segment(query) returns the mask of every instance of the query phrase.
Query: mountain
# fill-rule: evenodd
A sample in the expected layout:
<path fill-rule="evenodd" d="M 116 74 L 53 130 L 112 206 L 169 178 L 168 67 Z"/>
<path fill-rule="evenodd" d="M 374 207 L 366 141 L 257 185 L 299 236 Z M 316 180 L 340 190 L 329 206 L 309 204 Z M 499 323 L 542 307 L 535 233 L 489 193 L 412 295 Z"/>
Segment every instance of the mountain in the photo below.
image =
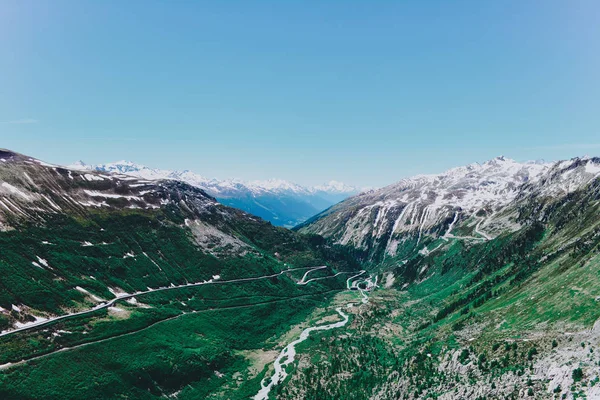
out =
<path fill-rule="evenodd" d="M 188 170 L 180 171 L 174 171 L 154 169 L 127 161 L 120 161 L 113 163 L 94 165 L 89 165 L 79 161 L 69 167 L 78 170 L 93 170 L 108 173 L 124 174 L 151 180 L 165 179 L 178 180 L 200 188 L 216 198 L 223 204 L 238 208 L 258 216 L 279 226 L 292 227 L 336 203 L 359 192 L 357 188 L 335 181 L 323 185 L 312 187 L 304 187 L 284 180 L 274 179 L 264 181 L 218 180 L 204 177 Z"/>
<path fill-rule="evenodd" d="M 245 398 L 259 391 L 261 378 L 247 369 L 251 362 L 295 321 L 300 322 L 318 306 L 326 304 L 338 292 L 346 290 L 346 277 L 356 274 L 359 266 L 344 248 L 327 245 L 318 236 L 303 236 L 221 203 L 199 188 L 177 180 L 153 180 L 122 174 L 64 168 L 7 150 L 0 150 L 0 398 L 159 398 L 170 397 L 205 398 L 214 392 L 227 392 L 227 398 Z M 309 272 L 317 280 L 306 286 L 304 281 Z M 235 374 L 235 386 L 229 383 Z"/>
<path fill-rule="evenodd" d="M 494 234 L 496 228 L 490 217 L 517 197 L 525 184 L 533 185 L 552 169 L 552 164 L 540 162 L 519 163 L 504 157 L 498 157 L 481 164 L 476 163 L 452 169 L 438 175 L 419 175 L 377 190 L 365 192 L 344 201 L 316 216 L 299 227 L 300 231 L 318 233 L 334 239 L 340 243 L 349 244 L 366 251 L 372 256 L 380 258 L 386 255 L 395 255 L 407 246 L 411 248 L 419 246 L 424 237 L 434 238 L 459 232 L 463 235 L 485 238 Z M 474 227 L 472 222 L 478 222 Z"/>
<path fill-rule="evenodd" d="M 277 227 L 249 213 L 223 205 L 204 190 L 178 179 L 127 175 L 127 165 L 112 173 L 60 167 L 9 151 L 0 151 L 0 397 L 8 399 L 202 398 L 255 399 L 395 399 L 571 399 L 600 398 L 600 158 L 584 157 L 550 163 L 538 162 L 520 163 L 503 157 L 450 170 L 440 174 L 416 176 L 381 189 L 365 192 L 336 204 L 294 230 Z M 272 180 L 267 190 L 291 190 L 288 184 Z"/>
<path fill-rule="evenodd" d="M 600 158 L 583 157 L 551 163 L 520 163 L 500 157 L 484 163 L 455 168 L 438 175 L 419 176 L 345 200 L 299 227 L 300 232 L 321 234 L 337 243 L 345 243 L 360 248 L 362 259 L 378 277 L 379 287 L 363 311 L 361 321 L 342 339 L 324 340 L 298 361 L 306 366 L 298 370 L 282 392 L 281 398 L 317 398 L 319 393 L 335 393 L 340 397 L 382 399 L 464 399 L 555 399 L 600 398 L 598 379 L 600 375 L 600 224 Z M 352 380 L 331 379 L 332 376 L 347 376 L 359 370 Z"/>

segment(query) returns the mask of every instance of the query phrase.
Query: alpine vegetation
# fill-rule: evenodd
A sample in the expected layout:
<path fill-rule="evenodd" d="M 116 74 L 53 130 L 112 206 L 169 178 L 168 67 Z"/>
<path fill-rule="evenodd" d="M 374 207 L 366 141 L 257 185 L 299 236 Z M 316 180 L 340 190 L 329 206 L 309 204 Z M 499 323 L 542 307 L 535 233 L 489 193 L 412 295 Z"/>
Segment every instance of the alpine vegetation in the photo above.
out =
<path fill-rule="evenodd" d="M 275 226 L 244 211 L 224 205 L 199 186 L 171 176 L 140 175 L 123 170 L 57 166 L 7 150 L 0 151 L 0 331 L 0 395 L 4 398 L 146 398 L 317 399 L 594 398 L 600 395 L 599 377 L 600 261 L 600 159 L 587 157 L 551 163 L 521 163 L 502 157 L 432 175 L 415 176 L 383 188 L 358 194 L 307 220 L 294 231 Z"/>

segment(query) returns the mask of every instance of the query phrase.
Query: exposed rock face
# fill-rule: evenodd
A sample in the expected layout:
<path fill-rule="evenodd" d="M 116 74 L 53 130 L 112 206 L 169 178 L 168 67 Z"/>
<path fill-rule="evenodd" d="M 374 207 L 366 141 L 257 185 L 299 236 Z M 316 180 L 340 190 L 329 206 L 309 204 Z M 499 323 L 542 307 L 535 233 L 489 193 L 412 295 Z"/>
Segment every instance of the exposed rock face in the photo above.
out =
<path fill-rule="evenodd" d="M 473 164 L 452 169 L 441 174 L 416 176 L 383 188 L 354 196 L 332 207 L 299 227 L 301 232 L 317 233 L 343 244 L 350 244 L 369 253 L 372 258 L 397 255 L 399 246 L 410 240 L 413 251 L 422 248 L 424 240 L 456 236 L 474 240 L 487 240 L 504 231 L 518 229 L 520 225 L 519 203 L 531 204 L 532 200 L 542 201 L 548 197 L 556 198 L 568 195 L 600 175 L 600 158 L 580 158 L 554 163 L 519 163 L 502 156 L 481 164 Z"/>
<path fill-rule="evenodd" d="M 213 213 L 224 212 L 226 208 L 218 204 L 216 200 L 203 191 L 181 183 L 170 181 L 155 182 L 124 175 L 106 174 L 93 171 L 80 171 L 49 164 L 23 155 L 4 150 L 0 154 L 0 225 L 4 230 L 23 221 L 42 222 L 51 214 L 74 214 L 83 213 L 90 209 L 109 210 L 138 209 L 156 209 L 169 204 L 178 205 L 194 213 Z"/>
<path fill-rule="evenodd" d="M 273 179 L 261 181 L 244 181 L 237 179 L 221 180 L 213 178 L 208 178 L 188 170 L 180 171 L 175 171 L 156 169 L 126 161 L 120 161 L 113 163 L 90 165 L 80 161 L 68 167 L 75 170 L 102 172 L 108 174 L 127 175 L 152 181 L 161 180 L 171 180 L 183 182 L 201 189 L 217 199 L 222 203 L 229 206 L 238 208 L 267 220 L 275 225 L 292 227 L 304 221 L 323 210 L 340 201 L 360 191 L 356 188 L 334 180 L 326 184 L 312 187 L 306 187 L 280 179 Z"/>

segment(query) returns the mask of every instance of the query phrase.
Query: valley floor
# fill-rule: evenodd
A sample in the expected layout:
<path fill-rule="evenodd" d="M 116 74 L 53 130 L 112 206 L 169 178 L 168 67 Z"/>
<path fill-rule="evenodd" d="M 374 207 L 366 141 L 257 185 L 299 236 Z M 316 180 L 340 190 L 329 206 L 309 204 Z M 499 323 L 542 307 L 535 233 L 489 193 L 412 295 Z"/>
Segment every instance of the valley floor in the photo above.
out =
<path fill-rule="evenodd" d="M 327 304 L 332 295 L 351 286 L 357 274 L 352 272 L 332 274 L 327 267 L 293 268 L 266 276 L 242 278 L 225 281 L 213 280 L 181 287 L 170 287 L 133 294 L 125 294 L 96 308 L 6 333 L 0 340 L 2 363 L 0 393 L 3 398 L 110 398 L 124 391 L 132 398 L 153 398 L 167 396 L 180 399 L 204 397 L 211 398 L 246 398 L 259 392 L 273 361 L 272 354 L 289 333 L 289 324 L 299 324 L 318 304 Z M 283 278 L 283 282 L 289 281 L 286 277 L 296 279 L 297 293 L 282 293 L 273 279 Z M 209 286 L 219 286 L 219 296 L 210 302 L 206 292 Z M 317 284 L 329 280 L 340 280 L 339 289 L 328 289 Z M 278 386 L 279 380 L 275 375 L 270 386 Z M 315 329 L 325 328 L 307 328 L 301 336 Z M 321 275 L 308 279 L 316 270 Z M 343 326 L 334 322 L 330 328 Z M 353 276 L 347 282 L 344 274 Z M 126 387 L 133 384 L 133 393 Z M 167 309 L 176 305 L 180 310 Z"/>

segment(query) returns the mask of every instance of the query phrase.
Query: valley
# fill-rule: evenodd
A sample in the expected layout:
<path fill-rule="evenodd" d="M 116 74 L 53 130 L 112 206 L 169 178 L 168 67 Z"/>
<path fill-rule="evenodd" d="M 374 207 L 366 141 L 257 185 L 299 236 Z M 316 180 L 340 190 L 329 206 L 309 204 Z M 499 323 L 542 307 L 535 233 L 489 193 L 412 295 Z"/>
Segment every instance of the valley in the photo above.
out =
<path fill-rule="evenodd" d="M 259 389 L 261 377 L 251 373 L 251 361 L 244 352 L 276 346 L 275 339 L 289 326 L 345 288 L 345 273 L 351 274 L 359 268 L 344 248 L 326 246 L 309 237 L 302 237 L 237 210 L 221 206 L 200 190 L 177 183 L 159 183 L 110 175 L 76 172 L 6 151 L 1 154 L 0 177 L 8 193 L 3 195 L 0 213 L 2 250 L 0 263 L 3 273 L 1 298 L 0 391 L 2 398 L 111 398 L 125 393 L 142 399 L 177 393 L 178 398 L 205 397 L 212 393 L 235 392 L 238 399 Z M 318 280 L 304 283 L 304 275 Z"/>
<path fill-rule="evenodd" d="M 498 1 L 186 1 L 0 0 L 0 347 L 0 400 L 600 400 L 600 3 L 594 0 Z"/>
<path fill-rule="evenodd" d="M 41 398 L 240 399 L 499 399 L 594 398 L 600 394 L 600 306 L 600 158 L 580 158 L 554 163 L 518 163 L 503 157 L 430 176 L 420 176 L 349 198 L 291 230 L 275 226 L 241 210 L 222 205 L 203 190 L 178 180 L 145 179 L 124 174 L 77 170 L 53 165 L 5 150 L 0 161 L 0 267 L 2 273 L 0 299 L 0 397 L 8 399 Z"/>
<path fill-rule="evenodd" d="M 309 338 L 311 332 L 320 331 L 327 331 L 333 329 L 344 327 L 349 321 L 349 316 L 341 308 L 352 309 L 356 306 L 354 303 L 348 303 L 341 307 L 334 308 L 335 310 L 343 320 L 325 325 L 318 325 L 309 327 L 303 330 L 298 339 L 295 340 L 286 346 L 281 352 L 274 363 L 274 373 L 266 385 L 265 381 L 261 382 L 261 389 L 258 394 L 253 398 L 256 400 L 268 400 L 270 392 L 272 388 L 284 382 L 288 375 L 286 371 L 286 367 L 294 362 L 296 354 L 295 347 Z M 346 286 L 348 290 L 354 290 L 358 289 L 362 297 L 361 302 L 365 305 L 368 301 L 368 297 L 364 292 L 374 289 L 377 285 L 375 276 L 375 283 L 372 276 L 365 280 L 357 279 L 366 272 L 364 270 L 346 280 Z M 358 288 L 361 283 L 365 283 L 365 288 Z M 324 278 L 314 278 L 318 280 Z M 302 280 L 306 277 L 306 273 Z"/>
<path fill-rule="evenodd" d="M 325 184 L 310 187 L 306 187 L 280 179 L 271 179 L 263 181 L 221 180 L 213 178 L 207 178 L 191 171 L 173 171 L 156 169 L 123 160 L 113 163 L 90 165 L 80 161 L 69 166 L 69 168 L 84 171 L 95 171 L 107 173 L 116 173 L 149 180 L 163 180 L 168 179 L 182 181 L 201 189 L 217 199 L 222 204 L 237 208 L 258 216 L 276 225 L 291 228 L 344 199 L 360 192 L 358 188 L 332 180 Z"/>

